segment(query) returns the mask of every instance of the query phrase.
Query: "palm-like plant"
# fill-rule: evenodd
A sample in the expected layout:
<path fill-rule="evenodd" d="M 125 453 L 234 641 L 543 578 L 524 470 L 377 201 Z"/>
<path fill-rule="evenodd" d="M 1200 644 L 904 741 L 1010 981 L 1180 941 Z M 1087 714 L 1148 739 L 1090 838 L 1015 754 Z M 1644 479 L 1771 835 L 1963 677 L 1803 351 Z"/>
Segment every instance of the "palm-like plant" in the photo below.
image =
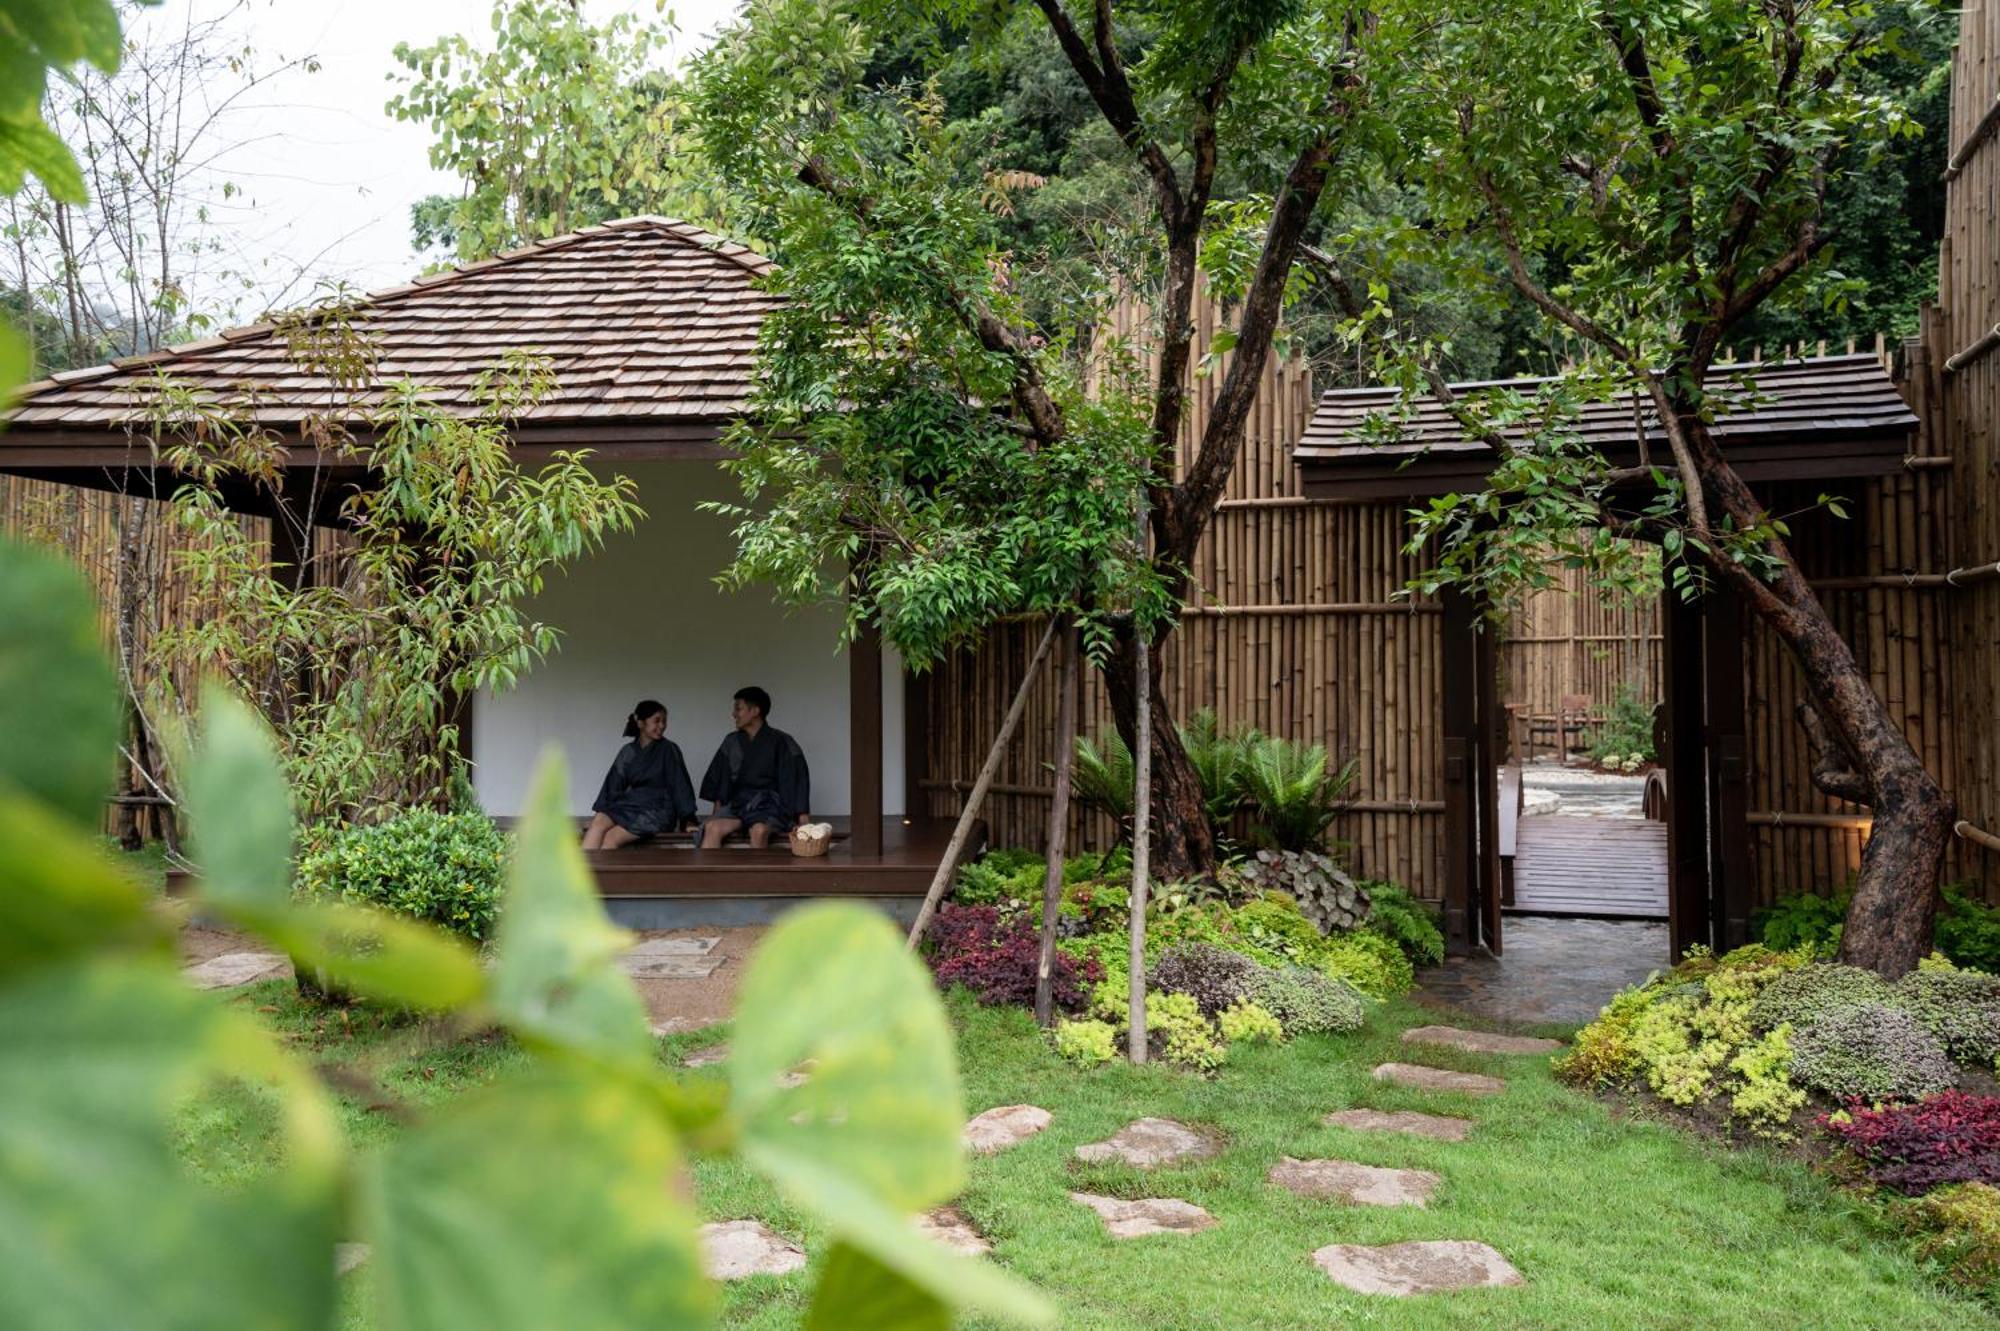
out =
<path fill-rule="evenodd" d="M 1117 824 L 1121 844 L 1129 838 L 1133 820 L 1135 797 L 1135 765 L 1129 748 L 1115 731 L 1105 736 L 1101 749 L 1086 736 L 1077 735 L 1071 775 L 1073 797 L 1087 807 L 1107 815 Z"/>
<path fill-rule="evenodd" d="M 1352 759 L 1335 769 L 1323 744 L 1303 745 L 1278 737 L 1257 735 L 1244 740 L 1238 779 L 1254 816 L 1253 837 L 1259 844 L 1286 851 L 1323 851 L 1326 830 L 1347 802 L 1358 767 Z"/>
<path fill-rule="evenodd" d="M 1192 713 L 1180 732 L 1183 747 L 1202 785 L 1205 808 L 1209 822 L 1219 835 L 1226 831 L 1231 820 L 1244 801 L 1244 790 L 1241 777 L 1246 748 L 1263 737 L 1254 729 L 1239 736 L 1226 736 L 1221 733 L 1215 711 L 1211 708 L 1201 708 Z"/>

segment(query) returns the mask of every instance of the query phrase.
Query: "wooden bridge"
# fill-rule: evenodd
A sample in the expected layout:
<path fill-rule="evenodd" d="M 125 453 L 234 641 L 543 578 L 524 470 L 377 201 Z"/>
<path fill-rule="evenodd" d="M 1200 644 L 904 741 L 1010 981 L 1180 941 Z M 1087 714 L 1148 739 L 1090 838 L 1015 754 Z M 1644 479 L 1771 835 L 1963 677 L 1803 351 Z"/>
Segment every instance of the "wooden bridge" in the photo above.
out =
<path fill-rule="evenodd" d="M 1521 770 L 1511 765 L 1500 772 L 1499 824 L 1504 908 L 1516 913 L 1665 920 L 1668 916 L 1668 834 L 1666 822 L 1652 817 L 1521 813 Z"/>

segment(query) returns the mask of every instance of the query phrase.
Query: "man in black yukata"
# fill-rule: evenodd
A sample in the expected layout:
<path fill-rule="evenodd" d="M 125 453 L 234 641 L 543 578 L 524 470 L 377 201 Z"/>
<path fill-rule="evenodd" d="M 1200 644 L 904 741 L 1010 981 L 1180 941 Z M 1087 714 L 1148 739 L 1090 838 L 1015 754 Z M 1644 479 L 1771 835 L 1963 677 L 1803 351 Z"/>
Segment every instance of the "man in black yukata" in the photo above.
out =
<path fill-rule="evenodd" d="M 747 826 L 752 847 L 765 847 L 773 830 L 787 836 L 792 826 L 809 821 L 810 788 L 808 767 L 800 745 L 790 735 L 766 724 L 771 702 L 764 689 L 752 685 L 736 692 L 731 710 L 735 728 L 723 741 L 703 778 L 699 797 L 713 802 L 713 813 L 703 826 L 702 848 L 718 848 L 726 837 Z"/>

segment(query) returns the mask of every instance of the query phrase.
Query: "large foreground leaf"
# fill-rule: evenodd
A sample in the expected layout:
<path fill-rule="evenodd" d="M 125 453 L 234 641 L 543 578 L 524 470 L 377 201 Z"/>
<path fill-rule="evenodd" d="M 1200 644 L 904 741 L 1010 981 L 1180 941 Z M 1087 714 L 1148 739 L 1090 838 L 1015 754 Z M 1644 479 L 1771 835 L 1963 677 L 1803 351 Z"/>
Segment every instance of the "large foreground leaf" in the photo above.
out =
<path fill-rule="evenodd" d="M 58 961 L 84 951 L 149 941 L 162 956 L 171 955 L 171 938 L 162 922 L 149 911 L 146 892 L 106 856 L 81 838 L 75 828 L 38 803 L 16 795 L 0 794 L 0 982 L 27 968 Z"/>
<path fill-rule="evenodd" d="M 196 1331 L 245 1326 L 277 1331 L 325 1327 L 334 1303 L 330 1256 L 335 1236 L 334 1129 L 326 1107 L 308 1080 L 251 1021 L 185 986 L 170 962 L 127 958 L 74 967 L 43 968 L 0 989 L 0 1316 L 9 1331 L 99 1331 L 110 1326 Z M 222 1192 L 187 1177 L 171 1150 L 170 1115 L 180 1098 L 225 1070 L 259 1079 L 277 1073 L 288 1118 L 285 1169 L 259 1182 Z"/>
<path fill-rule="evenodd" d="M 632 939 L 608 920 L 579 847 L 575 824 L 567 812 L 565 771 L 560 759 L 552 754 L 541 760 L 526 814 L 517 830 L 495 947 L 491 1000 L 498 1017 L 515 1031 L 532 1041 L 643 1070 L 657 1067 L 657 1052 L 641 998 L 614 960 Z"/>
<path fill-rule="evenodd" d="M 577 1076 L 500 1085 L 460 1102 L 386 1152 L 369 1175 L 363 1212 L 365 1235 L 375 1246 L 371 1260 L 380 1331 L 628 1331 L 632 1328 L 692 1328 L 708 1324 L 711 1290 L 702 1277 L 694 1227 L 674 1137 L 645 1095 L 614 1078 Z"/>
<path fill-rule="evenodd" d="M 823 1268 L 803 1331 L 950 1331 L 952 1319 L 948 1304 L 853 1246 L 843 1243 L 836 1245 Z"/>
<path fill-rule="evenodd" d="M 988 1263 L 968 1260 L 913 1235 L 909 1214 L 956 1196 L 966 1178 L 960 1137 L 964 1115 L 950 1028 L 931 981 L 886 920 L 864 906 L 829 902 L 792 912 L 774 929 L 752 959 L 741 984 L 730 1062 L 732 1103 L 740 1119 L 743 1153 L 798 1203 L 817 1212 L 857 1250 L 952 1306 L 969 1306 L 1018 1321 L 1046 1321 L 1051 1311 L 1041 1298 Z M 806 1071 L 805 1081 L 787 1087 L 783 1073 Z"/>
<path fill-rule="evenodd" d="M 58 556 L 0 537 L 0 783 L 10 783 L 81 823 L 93 823 L 111 786 L 120 724 L 119 687 L 102 645 L 94 603 L 80 573 Z"/>

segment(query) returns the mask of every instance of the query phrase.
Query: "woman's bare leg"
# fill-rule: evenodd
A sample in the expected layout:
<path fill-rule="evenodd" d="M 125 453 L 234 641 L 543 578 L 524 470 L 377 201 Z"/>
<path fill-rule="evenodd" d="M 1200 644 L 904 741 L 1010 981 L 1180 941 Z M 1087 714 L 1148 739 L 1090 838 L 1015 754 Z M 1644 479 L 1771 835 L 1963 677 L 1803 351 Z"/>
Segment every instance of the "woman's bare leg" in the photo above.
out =
<path fill-rule="evenodd" d="M 630 844 L 640 839 L 634 834 L 623 827 L 614 824 L 611 829 L 604 834 L 601 848 L 605 850 L 614 850 Z"/>
<path fill-rule="evenodd" d="M 732 818 L 712 818 L 703 825 L 701 847 L 705 849 L 719 848 L 725 838 L 742 826 L 741 820 Z"/>
<path fill-rule="evenodd" d="M 586 850 L 602 849 L 605 835 L 616 828 L 616 824 L 605 814 L 597 812 L 583 835 L 582 848 Z"/>

